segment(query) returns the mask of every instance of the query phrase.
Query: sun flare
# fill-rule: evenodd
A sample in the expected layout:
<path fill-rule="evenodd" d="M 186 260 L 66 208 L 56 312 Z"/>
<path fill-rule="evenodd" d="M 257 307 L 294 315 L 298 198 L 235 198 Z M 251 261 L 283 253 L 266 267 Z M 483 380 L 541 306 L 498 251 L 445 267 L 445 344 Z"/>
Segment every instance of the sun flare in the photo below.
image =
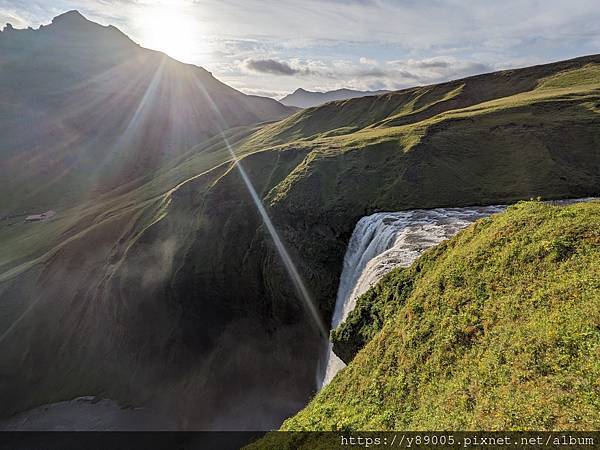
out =
<path fill-rule="evenodd" d="M 191 62 L 195 55 L 202 53 L 202 40 L 198 32 L 198 24 L 192 15 L 186 14 L 181 8 L 163 5 L 159 5 L 146 8 L 136 21 L 141 33 L 141 43 L 144 47 L 164 52 L 176 59 L 186 62 Z"/>

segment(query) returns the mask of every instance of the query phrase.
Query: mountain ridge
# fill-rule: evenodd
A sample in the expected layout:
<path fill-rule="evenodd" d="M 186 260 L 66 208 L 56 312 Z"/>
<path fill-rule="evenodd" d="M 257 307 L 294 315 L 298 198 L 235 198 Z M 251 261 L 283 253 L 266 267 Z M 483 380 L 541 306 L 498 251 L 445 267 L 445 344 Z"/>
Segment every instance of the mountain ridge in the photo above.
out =
<path fill-rule="evenodd" d="M 489 73 L 476 75 L 440 83 L 403 89 L 378 96 L 336 101 L 327 104 L 301 115 L 294 115 L 279 123 L 273 125 L 271 134 L 277 138 L 270 141 L 274 143 L 294 139 L 295 135 L 302 135 L 304 139 L 328 133 L 339 134 L 350 134 L 358 131 L 386 127 L 400 126 L 422 120 L 450 110 L 468 107 L 479 103 L 530 91 L 534 89 L 540 79 L 560 71 L 579 68 L 587 64 L 599 64 L 600 54 L 582 56 L 566 60 L 541 64 L 525 68 L 509 69 Z M 275 128 L 280 128 L 284 132 L 279 132 Z"/>
<path fill-rule="evenodd" d="M 330 91 L 319 92 L 306 90 L 302 88 L 298 88 L 292 93 L 285 96 L 279 100 L 283 105 L 305 108 L 315 107 L 331 101 L 345 100 L 353 98 L 357 98 L 367 96 L 372 96 L 391 92 L 386 90 L 368 91 L 361 91 L 344 88 Z"/>
<path fill-rule="evenodd" d="M 66 201 L 72 203 L 89 190 L 104 192 L 152 172 L 169 159 L 178 157 L 196 145 L 230 127 L 247 126 L 284 117 L 295 111 L 270 98 L 246 95 L 221 82 L 203 68 L 179 62 L 162 53 L 142 48 L 113 26 L 103 26 L 88 20 L 78 12 L 71 11 L 57 17 L 51 24 L 24 30 L 7 29 L 0 33 L 0 47 L 3 69 L 0 75 L 0 114 L 11 131 L 0 136 L 1 154 L 6 163 L 0 170 L 18 197 L 4 198 L 5 207 L 52 207 L 50 198 L 60 192 L 74 195 Z M 38 185 L 51 185 L 51 192 L 39 191 L 30 183 L 33 178 Z M 37 123 L 33 130 L 22 125 L 27 122 Z M 60 173 L 61 166 L 65 172 L 58 179 L 51 175 Z"/>

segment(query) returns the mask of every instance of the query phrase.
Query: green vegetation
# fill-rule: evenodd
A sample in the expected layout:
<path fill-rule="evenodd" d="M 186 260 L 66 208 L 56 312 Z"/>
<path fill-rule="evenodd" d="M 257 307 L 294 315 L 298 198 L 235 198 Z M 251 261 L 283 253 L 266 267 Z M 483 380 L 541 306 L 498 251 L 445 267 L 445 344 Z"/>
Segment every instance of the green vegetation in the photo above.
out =
<path fill-rule="evenodd" d="M 395 270 L 359 299 L 356 309 L 334 337 L 359 344 L 355 358 L 304 410 L 284 423 L 282 430 L 520 430 L 594 430 L 600 426 L 600 208 L 600 201 L 559 207 L 529 201 L 510 207 L 507 212 L 479 221 L 452 239 L 428 251 L 409 268 Z"/>
<path fill-rule="evenodd" d="M 569 69 L 565 70 L 541 80 L 538 85 L 538 89 L 569 88 L 585 86 L 593 87 L 597 85 L 600 78 L 600 67 L 596 64 L 589 64 L 579 69 Z"/>
<path fill-rule="evenodd" d="M 387 318 L 392 316 L 397 311 L 398 305 L 404 304 L 412 293 L 415 282 L 422 273 L 422 266 L 428 259 L 424 257 L 414 263 L 410 269 L 396 270 L 384 276 L 382 280 L 359 298 L 355 308 L 344 322 L 331 333 L 331 339 L 334 345 L 334 351 L 347 365 L 353 359 L 357 352 L 367 344 L 382 328 Z"/>

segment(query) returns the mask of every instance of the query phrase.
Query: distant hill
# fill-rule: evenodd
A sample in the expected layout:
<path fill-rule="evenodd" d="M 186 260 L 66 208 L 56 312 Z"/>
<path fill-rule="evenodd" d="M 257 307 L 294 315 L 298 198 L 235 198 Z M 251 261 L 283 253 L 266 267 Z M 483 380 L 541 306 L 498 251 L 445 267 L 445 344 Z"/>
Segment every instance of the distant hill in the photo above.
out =
<path fill-rule="evenodd" d="M 3 206 L 53 205 L 57 197 L 75 197 L 92 186 L 96 191 L 103 191 L 150 172 L 170 159 L 183 153 L 223 129 L 282 118 L 294 111 L 272 99 L 246 95 L 220 82 L 203 68 L 179 62 L 162 53 L 142 48 L 113 26 L 102 26 L 88 20 L 77 11 L 70 11 L 55 18 L 51 24 L 37 29 L 18 30 L 9 25 L 0 34 L 0 118 L 3 128 L 0 138 L 0 177 L 10 179 L 11 198 L 3 198 Z"/>
<path fill-rule="evenodd" d="M 385 90 L 371 91 L 359 91 L 347 89 L 342 89 L 324 92 L 315 92 L 309 91 L 300 88 L 290 94 L 284 97 L 279 102 L 285 105 L 302 108 L 306 108 L 318 106 L 331 101 L 343 100 L 368 96 L 372 96 L 390 92 Z"/>

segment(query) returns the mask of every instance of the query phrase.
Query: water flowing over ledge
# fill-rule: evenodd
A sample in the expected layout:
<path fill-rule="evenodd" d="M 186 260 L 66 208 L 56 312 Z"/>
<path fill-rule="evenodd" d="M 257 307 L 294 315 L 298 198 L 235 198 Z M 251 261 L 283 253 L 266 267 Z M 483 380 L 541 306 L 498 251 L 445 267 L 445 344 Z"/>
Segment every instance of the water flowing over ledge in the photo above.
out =
<path fill-rule="evenodd" d="M 361 218 L 355 227 L 346 251 L 330 330 L 336 329 L 345 320 L 356 305 L 356 300 L 387 273 L 396 267 L 408 267 L 428 248 L 454 236 L 462 229 L 479 219 L 506 210 L 506 205 L 495 205 L 454 208 L 440 208 L 427 210 L 419 209 L 396 212 L 387 212 L 377 213 Z M 324 369 L 320 369 L 317 375 L 319 390 L 327 385 L 345 365 L 342 360 L 335 355 L 332 344 L 328 342 L 325 359 Z M 598 196 L 573 199 L 555 200 L 546 202 L 557 205 L 564 205 L 581 202 L 598 201 Z"/>
<path fill-rule="evenodd" d="M 454 236 L 462 229 L 479 219 L 504 210 L 505 206 L 493 206 L 477 207 L 442 208 L 427 210 L 413 210 L 398 212 L 383 212 L 364 217 L 359 220 L 351 237 L 344 259 L 344 263 L 331 324 L 332 330 L 338 327 L 355 307 L 357 298 L 375 284 L 387 273 L 398 266 L 407 267 L 426 249 Z M 335 354 L 329 341 L 327 350 L 326 367 L 319 375 L 319 388 L 325 387 L 345 365 Z"/>

